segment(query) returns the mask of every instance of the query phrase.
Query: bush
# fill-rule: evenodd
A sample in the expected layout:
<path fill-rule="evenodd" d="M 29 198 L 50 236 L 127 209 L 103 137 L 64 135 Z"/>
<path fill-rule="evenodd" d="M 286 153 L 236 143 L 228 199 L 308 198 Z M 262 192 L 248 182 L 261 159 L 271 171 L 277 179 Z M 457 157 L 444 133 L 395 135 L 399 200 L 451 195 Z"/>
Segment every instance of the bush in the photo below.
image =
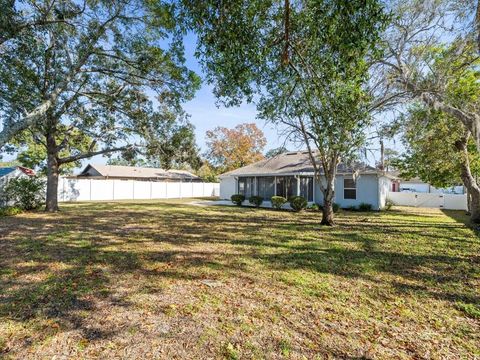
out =
<path fill-rule="evenodd" d="M 23 210 L 31 210 L 39 208 L 44 203 L 45 197 L 45 182 L 41 179 L 37 177 L 20 177 L 9 180 L 4 189 L 3 194 L 7 203 L 11 203 L 16 207 L 18 207 Z"/>
<path fill-rule="evenodd" d="M 294 196 L 289 199 L 290 205 L 294 211 L 300 211 L 306 208 L 308 203 L 306 199 L 300 196 Z"/>
<path fill-rule="evenodd" d="M 281 196 L 273 196 L 271 199 L 272 207 L 276 209 L 281 209 L 284 204 L 287 203 L 287 199 Z"/>
<path fill-rule="evenodd" d="M 356 211 L 359 209 L 354 205 L 352 205 L 347 207 L 344 209 L 351 211 Z"/>
<path fill-rule="evenodd" d="M 260 196 L 251 196 L 249 199 L 249 203 L 255 206 L 256 207 L 260 207 L 263 202 L 263 198 Z"/>
<path fill-rule="evenodd" d="M 240 206 L 242 205 L 243 201 L 245 201 L 245 196 L 241 194 L 235 194 L 231 196 L 231 200 L 235 205 Z"/>
<path fill-rule="evenodd" d="M 336 203 L 334 203 L 332 204 L 333 210 L 333 212 L 336 213 L 340 210 L 340 205 Z"/>
<path fill-rule="evenodd" d="M 314 203 L 312 204 L 307 207 L 308 210 L 319 211 L 321 208 L 318 204 Z"/>
<path fill-rule="evenodd" d="M 387 211 L 391 210 L 391 209 L 395 204 L 392 200 L 388 199 L 387 198 L 384 209 Z"/>
<path fill-rule="evenodd" d="M 0 208 L 0 217 L 17 215 L 18 214 L 22 213 L 23 211 L 21 208 L 13 206 L 6 206 L 8 207 L 4 207 Z"/>
<path fill-rule="evenodd" d="M 359 205 L 358 209 L 361 211 L 371 211 L 372 209 L 372 205 L 368 203 L 363 203 L 363 202 Z"/>

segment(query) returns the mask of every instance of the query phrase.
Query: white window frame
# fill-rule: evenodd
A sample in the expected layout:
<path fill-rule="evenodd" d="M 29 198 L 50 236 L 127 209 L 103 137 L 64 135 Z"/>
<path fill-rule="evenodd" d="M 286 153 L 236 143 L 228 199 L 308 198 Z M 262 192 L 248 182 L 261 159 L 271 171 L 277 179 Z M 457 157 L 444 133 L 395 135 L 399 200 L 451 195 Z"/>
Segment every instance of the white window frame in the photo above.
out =
<path fill-rule="evenodd" d="M 357 182 L 352 178 L 344 178 L 343 181 L 343 196 L 344 200 L 357 200 Z M 345 190 L 354 190 L 355 192 L 355 197 L 353 198 L 346 198 L 345 195 Z M 345 180 L 352 180 L 355 187 L 345 187 Z"/>

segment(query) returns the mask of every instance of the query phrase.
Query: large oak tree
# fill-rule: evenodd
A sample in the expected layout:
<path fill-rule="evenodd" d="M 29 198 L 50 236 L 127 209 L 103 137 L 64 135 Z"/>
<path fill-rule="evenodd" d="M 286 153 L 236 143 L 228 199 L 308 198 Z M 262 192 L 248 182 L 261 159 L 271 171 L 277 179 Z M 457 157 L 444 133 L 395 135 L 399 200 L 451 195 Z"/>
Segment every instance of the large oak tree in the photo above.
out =
<path fill-rule="evenodd" d="M 122 151 L 137 151 L 143 148 L 147 154 L 153 154 L 161 147 L 166 121 L 185 118 L 181 105 L 182 101 L 190 99 L 199 85 L 199 79 L 184 66 L 182 32 L 176 21 L 175 8 L 168 2 L 122 0 L 116 1 L 44 1 L 9 1 L 12 22 L 1 25 L 9 27 L 8 35 L 1 39 L 0 70 L 0 115 L 3 121 L 3 128 L 0 134 L 0 146 L 9 140 L 22 129 L 28 129 L 39 143 L 45 147 L 47 155 L 47 211 L 58 210 L 57 193 L 59 169 L 63 165 L 96 155 Z"/>

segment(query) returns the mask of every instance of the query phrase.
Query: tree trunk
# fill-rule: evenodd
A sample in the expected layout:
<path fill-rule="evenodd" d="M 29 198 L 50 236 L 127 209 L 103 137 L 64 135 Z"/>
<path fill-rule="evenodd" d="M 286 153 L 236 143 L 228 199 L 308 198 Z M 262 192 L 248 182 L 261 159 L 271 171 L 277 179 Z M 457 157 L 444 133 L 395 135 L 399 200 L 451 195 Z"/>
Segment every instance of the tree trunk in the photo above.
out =
<path fill-rule="evenodd" d="M 322 215 L 321 225 L 333 226 L 334 224 L 333 200 L 328 200 L 324 198 L 323 206 Z"/>
<path fill-rule="evenodd" d="M 465 187 L 466 186 L 469 199 L 469 203 L 470 221 L 473 224 L 480 224 L 480 188 L 477 183 L 471 172 L 470 168 L 470 164 L 468 155 L 467 144 L 468 138 L 463 138 L 465 139 L 460 140 L 455 143 L 456 148 L 462 152 L 461 171 L 460 175 Z"/>
<path fill-rule="evenodd" d="M 470 222 L 473 224 L 480 224 L 480 191 L 477 190 L 471 193 L 470 204 L 471 208 L 470 213 Z M 478 189 L 478 185 L 477 188 Z"/>
<path fill-rule="evenodd" d="M 50 133 L 47 137 L 47 185 L 46 204 L 45 211 L 50 212 L 55 212 L 59 210 L 58 205 L 58 191 L 59 169 L 59 164 L 57 154 L 57 147 L 54 135 Z"/>
<path fill-rule="evenodd" d="M 323 207 L 321 225 L 334 226 L 334 214 L 333 210 L 334 192 L 334 178 L 329 179 L 331 180 L 327 180 L 326 188 L 323 195 L 324 195 Z"/>

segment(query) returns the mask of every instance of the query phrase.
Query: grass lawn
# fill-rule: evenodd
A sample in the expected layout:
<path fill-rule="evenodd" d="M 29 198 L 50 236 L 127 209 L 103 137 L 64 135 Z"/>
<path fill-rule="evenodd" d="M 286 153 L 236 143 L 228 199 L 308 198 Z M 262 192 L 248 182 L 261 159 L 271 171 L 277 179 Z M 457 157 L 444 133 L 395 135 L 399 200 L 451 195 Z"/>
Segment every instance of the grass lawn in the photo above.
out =
<path fill-rule="evenodd" d="M 59 214 L 32 213 L 0 219 L 0 358 L 62 358 L 199 359 L 214 358 L 247 359 L 251 358 L 332 359 L 470 359 L 480 358 L 480 237 L 464 225 L 461 213 L 435 210 L 403 209 L 379 213 L 342 212 L 337 218 L 338 226 L 331 228 L 319 226 L 320 214 L 280 212 L 247 208 L 190 206 L 184 201 L 65 204 Z"/>

